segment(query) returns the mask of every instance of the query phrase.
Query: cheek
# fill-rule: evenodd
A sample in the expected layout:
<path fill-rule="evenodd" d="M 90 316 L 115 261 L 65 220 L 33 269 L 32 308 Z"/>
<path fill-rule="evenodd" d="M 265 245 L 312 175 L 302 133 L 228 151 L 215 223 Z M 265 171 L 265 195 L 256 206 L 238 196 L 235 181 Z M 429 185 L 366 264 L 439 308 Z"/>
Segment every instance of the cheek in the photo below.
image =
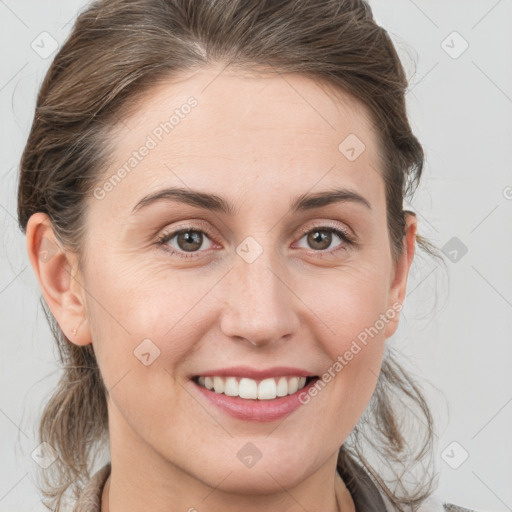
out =
<path fill-rule="evenodd" d="M 163 265 L 157 265 L 148 258 L 133 258 L 133 263 L 128 255 L 114 253 L 105 255 L 104 259 L 90 263 L 90 268 L 95 270 L 88 273 L 86 284 L 92 298 L 90 311 L 92 319 L 105 334 L 122 333 L 124 337 L 129 337 L 134 340 L 154 336 L 160 337 L 171 330 L 187 315 L 205 288 L 212 285 L 213 279 L 195 279 L 192 287 L 189 273 L 174 271 Z M 109 333 L 104 331 L 109 328 L 113 330 Z"/>
<path fill-rule="evenodd" d="M 330 279 L 323 280 L 321 288 L 305 290 L 311 312 L 307 324 L 315 326 L 314 338 L 322 345 L 322 349 L 328 356 L 328 361 L 321 378 L 318 395 L 327 416 L 332 418 L 332 425 L 338 424 L 336 419 L 343 415 L 347 434 L 356 423 L 365 408 L 373 393 L 379 373 L 385 346 L 387 326 L 393 321 L 389 317 L 386 273 L 382 267 L 368 266 L 357 271 L 341 272 Z"/>
<path fill-rule="evenodd" d="M 94 348 L 107 388 L 120 380 L 129 370 L 133 376 L 145 380 L 151 385 L 152 374 L 148 370 L 172 372 L 190 353 L 192 346 L 207 328 L 197 317 L 204 318 L 207 308 L 213 308 L 208 299 L 208 294 L 218 280 L 218 276 L 205 272 L 204 276 L 191 278 L 190 273 L 174 271 L 172 273 L 161 265 L 123 265 L 122 258 L 113 265 L 113 257 L 91 263 L 94 272 L 89 272 L 85 284 L 88 291 L 88 313 Z"/>
<path fill-rule="evenodd" d="M 366 349 L 359 352 L 358 359 L 364 359 L 372 345 L 376 345 L 385 338 L 386 327 L 390 320 L 381 320 L 387 315 L 388 301 L 388 290 L 389 284 L 386 279 L 387 274 L 385 269 L 371 264 L 364 267 L 340 270 L 329 278 L 321 281 L 321 287 L 310 287 L 304 292 L 312 311 L 317 312 L 318 317 L 314 325 L 318 325 L 323 330 L 317 332 L 317 339 L 323 341 L 325 350 L 333 360 L 339 355 L 350 349 L 353 341 Z"/>

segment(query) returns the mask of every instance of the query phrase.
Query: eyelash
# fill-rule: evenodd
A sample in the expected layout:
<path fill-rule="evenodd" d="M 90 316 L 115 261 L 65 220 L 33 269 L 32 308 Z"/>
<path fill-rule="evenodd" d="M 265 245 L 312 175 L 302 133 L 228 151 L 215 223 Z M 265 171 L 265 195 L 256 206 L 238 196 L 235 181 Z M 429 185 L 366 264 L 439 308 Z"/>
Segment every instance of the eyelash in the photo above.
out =
<path fill-rule="evenodd" d="M 355 246 L 356 242 L 350 234 L 344 230 L 330 226 L 324 225 L 316 226 L 301 231 L 300 236 L 300 240 L 305 235 L 315 231 L 324 231 L 331 232 L 338 236 L 344 243 L 337 248 L 330 251 L 324 250 L 314 251 L 312 252 L 322 254 L 327 253 L 331 254 L 336 254 L 340 251 L 344 250 L 348 250 L 349 246 Z M 192 226 L 188 226 L 177 230 L 162 233 L 158 238 L 156 242 L 157 246 L 163 246 L 177 235 L 191 231 L 206 234 L 211 241 L 212 238 L 209 231 Z M 184 259 L 197 257 L 198 252 L 192 252 L 188 253 L 175 250 L 166 246 L 165 250 L 173 256 L 177 256 Z"/>

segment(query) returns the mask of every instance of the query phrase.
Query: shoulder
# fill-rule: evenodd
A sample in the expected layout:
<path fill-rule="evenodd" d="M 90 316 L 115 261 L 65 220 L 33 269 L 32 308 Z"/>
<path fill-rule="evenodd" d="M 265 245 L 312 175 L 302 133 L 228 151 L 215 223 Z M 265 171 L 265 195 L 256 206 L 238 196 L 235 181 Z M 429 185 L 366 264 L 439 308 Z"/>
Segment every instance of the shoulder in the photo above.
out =
<path fill-rule="evenodd" d="M 435 495 L 431 495 L 425 502 L 424 501 L 418 510 L 418 512 L 478 512 L 473 509 L 471 509 L 455 504 L 447 502 L 441 499 Z"/>
<path fill-rule="evenodd" d="M 74 506 L 73 512 L 101 512 L 101 499 L 104 485 L 110 474 L 111 467 L 110 462 L 106 464 L 95 473 L 87 483 L 83 489 L 81 494 Z"/>
<path fill-rule="evenodd" d="M 337 471 L 343 479 L 352 496 L 356 509 L 367 512 L 396 512 L 396 508 L 390 501 L 383 491 L 379 488 L 370 476 L 359 463 L 345 453 L 344 456 L 344 465 L 341 465 L 338 460 Z M 417 509 L 407 509 L 407 512 L 414 510 L 417 512 L 476 512 L 478 511 L 447 502 L 434 493 L 424 500 Z"/>
<path fill-rule="evenodd" d="M 449 512 L 477 512 L 472 509 L 470 509 L 457 505 L 449 503 L 443 503 L 444 511 Z"/>

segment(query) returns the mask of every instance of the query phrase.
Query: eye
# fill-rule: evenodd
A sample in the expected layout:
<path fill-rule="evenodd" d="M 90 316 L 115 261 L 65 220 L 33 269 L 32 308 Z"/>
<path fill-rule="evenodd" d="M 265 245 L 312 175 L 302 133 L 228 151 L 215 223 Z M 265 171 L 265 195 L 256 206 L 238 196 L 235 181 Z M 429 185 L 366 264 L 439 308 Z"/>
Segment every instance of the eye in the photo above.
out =
<path fill-rule="evenodd" d="M 323 252 L 325 251 L 335 253 L 340 250 L 346 250 L 355 243 L 351 236 L 343 230 L 328 226 L 318 226 L 305 232 L 301 239 L 306 239 L 306 243 L 316 252 Z M 343 243 L 339 245 L 331 251 L 327 251 L 336 238 L 340 239 Z"/>
<path fill-rule="evenodd" d="M 162 247 L 172 255 L 182 258 L 192 258 L 200 256 L 201 249 L 205 250 L 212 247 L 212 241 L 208 233 L 203 230 L 192 227 L 186 227 L 163 233 L 157 240 L 157 245 Z M 355 241 L 349 233 L 339 228 L 335 228 L 330 226 L 320 226 L 310 229 L 302 231 L 303 235 L 299 241 L 305 238 L 307 243 L 313 250 L 313 252 L 322 253 L 326 252 L 332 254 L 342 250 L 348 250 L 349 247 L 355 245 Z M 333 249 L 329 251 L 332 243 L 336 241 L 337 237 L 342 243 Z"/>
<path fill-rule="evenodd" d="M 201 230 L 192 228 L 185 228 L 178 230 L 164 233 L 158 238 L 157 243 L 159 245 L 166 246 L 165 249 L 171 252 L 171 254 L 184 258 L 196 257 L 195 253 L 199 252 L 200 248 L 205 249 L 203 245 L 206 239 L 211 244 L 211 240 L 205 232 Z M 207 250 L 212 245 L 206 247 Z M 169 242 L 174 242 L 170 244 Z"/>

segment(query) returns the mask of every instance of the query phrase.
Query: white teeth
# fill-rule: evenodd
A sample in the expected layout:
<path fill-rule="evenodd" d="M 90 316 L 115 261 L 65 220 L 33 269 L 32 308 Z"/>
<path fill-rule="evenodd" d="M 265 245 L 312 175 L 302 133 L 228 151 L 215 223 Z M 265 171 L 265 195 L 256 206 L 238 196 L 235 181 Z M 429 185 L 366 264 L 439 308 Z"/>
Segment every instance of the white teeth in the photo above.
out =
<path fill-rule="evenodd" d="M 205 376 L 205 384 L 204 384 L 206 388 L 210 390 L 213 389 L 213 380 L 212 378 L 207 376 L 206 378 Z"/>
<path fill-rule="evenodd" d="M 252 379 L 246 378 L 241 378 L 239 385 L 239 397 L 247 399 L 256 399 L 258 391 L 258 385 L 256 381 Z"/>
<path fill-rule="evenodd" d="M 299 378 L 297 377 L 292 377 L 288 383 L 288 393 L 290 394 L 295 393 L 298 389 Z"/>
<path fill-rule="evenodd" d="M 217 376 L 211 377 L 204 377 L 200 376 L 198 379 L 198 384 L 217 393 L 222 393 L 228 396 L 238 396 L 245 399 L 271 400 L 279 397 L 283 397 L 294 393 L 303 388 L 306 382 L 306 377 L 291 377 L 269 378 L 258 381 L 248 378 L 226 377 Z"/>
<path fill-rule="evenodd" d="M 277 387 L 277 396 L 281 396 L 279 397 L 286 396 L 288 393 L 288 385 L 287 380 L 285 377 L 281 377 L 278 382 Z"/>
<path fill-rule="evenodd" d="M 224 380 L 220 377 L 216 376 L 213 378 L 213 382 L 214 390 L 216 393 L 223 393 L 224 391 Z"/>
<path fill-rule="evenodd" d="M 238 396 L 239 390 L 239 385 L 237 379 L 234 377 L 227 377 L 226 380 L 225 384 L 224 393 L 225 394 L 229 396 Z"/>
<path fill-rule="evenodd" d="M 276 398 L 277 394 L 277 387 L 274 378 L 269 378 L 261 381 L 258 386 L 257 398 L 261 400 L 267 400 Z"/>

